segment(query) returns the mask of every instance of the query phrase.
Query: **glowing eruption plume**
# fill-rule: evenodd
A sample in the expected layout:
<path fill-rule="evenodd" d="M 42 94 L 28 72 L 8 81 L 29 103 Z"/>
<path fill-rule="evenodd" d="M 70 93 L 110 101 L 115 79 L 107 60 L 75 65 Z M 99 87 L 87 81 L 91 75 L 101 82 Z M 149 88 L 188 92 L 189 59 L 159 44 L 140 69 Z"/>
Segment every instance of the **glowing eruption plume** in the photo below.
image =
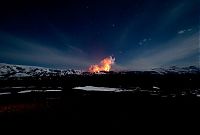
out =
<path fill-rule="evenodd" d="M 89 72 L 96 73 L 100 72 L 101 71 L 108 71 L 106 72 L 110 71 L 111 67 L 114 63 L 115 62 L 115 58 L 111 56 L 110 56 L 106 58 L 101 61 L 99 65 L 95 64 L 96 65 L 91 65 L 89 69 Z"/>

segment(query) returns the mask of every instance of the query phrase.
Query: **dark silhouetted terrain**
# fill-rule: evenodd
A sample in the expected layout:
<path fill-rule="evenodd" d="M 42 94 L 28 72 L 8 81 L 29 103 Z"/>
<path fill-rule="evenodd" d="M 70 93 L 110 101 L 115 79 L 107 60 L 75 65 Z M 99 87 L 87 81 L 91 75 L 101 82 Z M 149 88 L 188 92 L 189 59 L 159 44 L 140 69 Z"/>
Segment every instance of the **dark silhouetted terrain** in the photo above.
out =
<path fill-rule="evenodd" d="M 7 77 L 2 77 L 0 81 L 0 119 L 10 126 L 16 124 L 20 121 L 24 125 L 33 125 L 38 128 L 42 128 L 44 125 L 51 128 L 47 129 L 49 131 L 63 127 L 65 128 L 62 130 L 67 130 L 73 127 L 96 128 L 102 127 L 118 129 L 124 127 L 136 128 L 142 126 L 148 127 L 153 126 L 157 127 L 168 122 L 175 126 L 177 122 L 185 125 L 190 124 L 183 121 L 198 120 L 199 116 L 200 101 L 200 78 L 198 68 L 190 67 L 189 69 L 179 72 L 176 70 L 170 72 L 163 69 L 159 71 L 154 71 L 138 72 L 134 71 L 130 72 L 106 72 L 99 74 L 91 74 L 86 72 L 61 75 L 50 74 L 46 75 L 25 76 L 21 77 L 15 76 L 9 77 L 4 74 Z M 32 123 L 37 123 L 36 125 Z"/>

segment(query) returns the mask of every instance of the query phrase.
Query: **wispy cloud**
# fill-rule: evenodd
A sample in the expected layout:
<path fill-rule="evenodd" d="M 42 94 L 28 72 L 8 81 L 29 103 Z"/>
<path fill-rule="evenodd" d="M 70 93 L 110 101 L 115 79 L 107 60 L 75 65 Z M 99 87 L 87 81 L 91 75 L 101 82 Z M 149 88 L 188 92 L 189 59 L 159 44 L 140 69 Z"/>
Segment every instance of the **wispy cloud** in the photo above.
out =
<path fill-rule="evenodd" d="M 127 65 L 128 68 L 129 66 L 129 69 L 140 69 L 138 70 L 144 69 L 144 70 L 165 65 L 176 64 L 178 64 L 175 62 L 180 61 L 177 63 L 181 64 L 180 63 L 184 65 L 185 61 L 183 60 L 191 56 L 196 54 L 197 56 L 198 57 L 199 51 L 198 40 L 198 33 L 196 33 L 184 39 L 176 39 L 168 43 L 161 45 L 158 47 L 154 48 L 150 51 L 151 50 L 146 50 L 143 52 L 141 52 L 141 55 L 133 59 Z M 196 65 L 198 62 L 198 58 L 197 59 Z M 188 63 L 190 64 L 194 64 L 196 63 Z"/>
<path fill-rule="evenodd" d="M 0 58 L 4 58 L 15 61 L 22 61 L 25 63 L 30 63 L 33 65 L 47 65 L 51 67 L 55 67 L 76 68 L 84 69 L 88 67 L 91 63 L 93 63 L 89 58 L 84 51 L 76 47 L 72 46 L 73 45 L 68 46 L 68 50 L 59 49 L 52 47 L 47 46 L 36 43 L 35 43 L 9 35 L 4 34 L 0 34 L 4 36 L 4 42 L 6 45 L 0 51 Z M 72 53 L 67 53 L 69 51 Z M 6 44 L 10 44 L 10 46 L 8 45 Z"/>
<path fill-rule="evenodd" d="M 145 38 L 138 43 L 139 45 L 143 45 L 148 42 L 151 41 L 151 38 Z"/>
<path fill-rule="evenodd" d="M 176 33 L 180 34 L 184 34 L 184 33 L 192 31 L 192 28 L 187 29 L 181 30 L 180 30 Z"/>
<path fill-rule="evenodd" d="M 68 47 L 71 51 L 79 53 L 83 53 L 81 54 L 86 53 L 81 49 L 72 45 L 68 45 Z"/>
<path fill-rule="evenodd" d="M 178 34 L 182 34 L 185 33 L 185 30 L 182 30 L 178 31 Z"/>

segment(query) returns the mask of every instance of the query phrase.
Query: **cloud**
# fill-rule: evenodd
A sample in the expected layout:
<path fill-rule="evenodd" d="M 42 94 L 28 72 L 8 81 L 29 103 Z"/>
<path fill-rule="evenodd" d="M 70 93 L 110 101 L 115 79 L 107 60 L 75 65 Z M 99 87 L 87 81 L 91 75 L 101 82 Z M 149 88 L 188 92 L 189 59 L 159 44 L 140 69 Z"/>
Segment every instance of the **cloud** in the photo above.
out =
<path fill-rule="evenodd" d="M 180 34 L 185 34 L 183 33 L 192 31 L 192 28 L 187 29 L 181 30 L 176 33 Z"/>
<path fill-rule="evenodd" d="M 185 30 L 182 30 L 178 31 L 178 34 L 182 34 L 185 33 Z"/>
<path fill-rule="evenodd" d="M 72 45 L 68 45 L 68 48 L 72 50 L 71 51 L 79 53 L 86 53 L 81 49 Z"/>
<path fill-rule="evenodd" d="M 2 35 L 4 39 L 3 38 L 5 44 L 0 51 L 0 59 L 6 59 L 10 61 L 14 61 L 31 64 L 32 65 L 42 65 L 40 66 L 46 65 L 50 67 L 67 68 L 74 68 L 85 69 L 94 61 L 91 61 L 84 51 L 76 47 L 72 46 L 73 45 L 68 46 L 67 50 L 60 48 L 60 49 L 36 43 L 35 43 L 18 38 L 13 36 L 0 33 Z"/>
<path fill-rule="evenodd" d="M 192 55 L 196 55 L 197 61 L 196 63 L 199 63 L 198 62 L 199 48 L 198 44 L 198 33 L 196 33 L 184 39 L 178 39 L 172 40 L 172 41 L 165 44 L 161 44 L 160 46 L 156 47 L 151 50 L 146 50 L 143 52 L 137 57 L 131 60 L 127 65 L 128 68 L 131 69 L 140 69 L 138 70 L 144 69 L 142 70 L 150 69 L 156 67 L 160 67 L 160 66 L 180 63 L 184 65 L 184 64 L 187 62 L 183 60 L 185 59 L 192 56 Z M 186 63 L 188 64 L 195 64 L 195 63 Z"/>
<path fill-rule="evenodd" d="M 143 45 L 143 42 L 139 42 L 139 45 Z"/>
<path fill-rule="evenodd" d="M 138 43 L 140 45 L 142 45 L 152 40 L 150 39 L 152 38 L 145 38 Z"/>

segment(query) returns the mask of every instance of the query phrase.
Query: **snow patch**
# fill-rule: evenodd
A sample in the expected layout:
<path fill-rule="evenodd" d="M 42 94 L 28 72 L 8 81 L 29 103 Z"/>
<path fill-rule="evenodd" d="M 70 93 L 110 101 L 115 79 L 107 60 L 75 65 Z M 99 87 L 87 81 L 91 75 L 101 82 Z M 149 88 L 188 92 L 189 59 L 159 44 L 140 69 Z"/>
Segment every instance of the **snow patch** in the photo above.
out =
<path fill-rule="evenodd" d="M 115 88 L 101 87 L 87 86 L 83 87 L 76 87 L 72 89 L 76 89 L 81 90 L 92 91 L 116 91 L 120 89 Z"/>
<path fill-rule="evenodd" d="M 35 92 L 61 92 L 63 90 L 26 90 L 18 92 L 20 94 L 28 93 Z"/>
<path fill-rule="evenodd" d="M 3 92 L 5 93 L 0 93 L 0 95 L 7 95 L 12 93 L 10 92 Z"/>
<path fill-rule="evenodd" d="M 47 92 L 61 92 L 63 90 L 44 90 Z"/>
<path fill-rule="evenodd" d="M 105 92 L 103 91 L 108 92 L 124 92 L 127 91 L 125 92 L 131 91 L 135 91 L 131 89 L 126 89 L 116 88 L 102 87 L 89 86 L 85 86 L 83 87 L 78 87 L 72 88 L 78 90 L 93 91 L 101 91 Z"/>

